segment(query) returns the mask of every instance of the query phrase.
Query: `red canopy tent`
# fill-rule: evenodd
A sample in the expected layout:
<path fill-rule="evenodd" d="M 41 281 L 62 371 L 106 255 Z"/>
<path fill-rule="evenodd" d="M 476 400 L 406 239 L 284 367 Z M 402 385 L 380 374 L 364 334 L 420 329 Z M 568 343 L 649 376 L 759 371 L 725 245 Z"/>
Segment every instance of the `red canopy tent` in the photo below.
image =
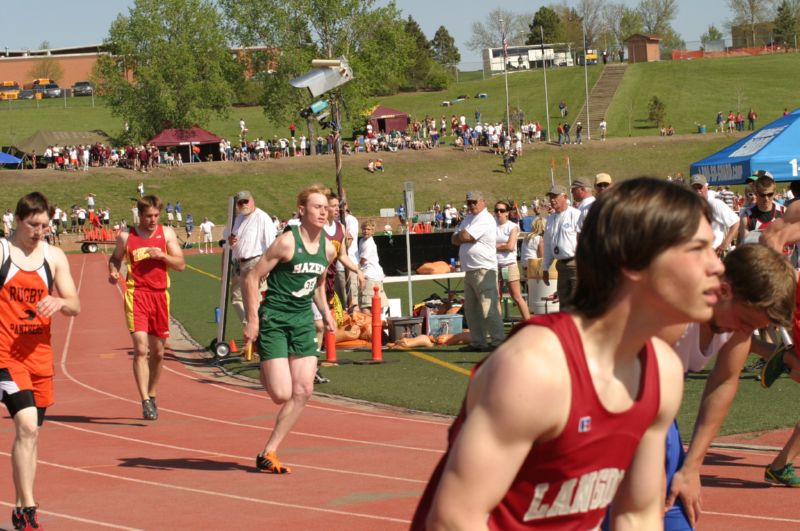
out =
<path fill-rule="evenodd" d="M 219 160 L 219 148 L 218 146 L 222 139 L 210 132 L 197 126 L 187 129 L 165 129 L 147 143 L 160 148 L 168 148 L 173 147 L 180 152 L 184 161 L 191 162 L 191 149 L 195 147 L 200 148 L 200 160 L 206 160 L 207 155 L 211 155 L 215 160 Z"/>
<path fill-rule="evenodd" d="M 405 132 L 409 122 L 409 118 L 408 114 L 402 111 L 386 107 L 382 105 L 378 105 L 369 116 L 368 120 L 372 125 L 374 132 L 384 132 L 388 133 L 394 131 L 398 131 Z"/>

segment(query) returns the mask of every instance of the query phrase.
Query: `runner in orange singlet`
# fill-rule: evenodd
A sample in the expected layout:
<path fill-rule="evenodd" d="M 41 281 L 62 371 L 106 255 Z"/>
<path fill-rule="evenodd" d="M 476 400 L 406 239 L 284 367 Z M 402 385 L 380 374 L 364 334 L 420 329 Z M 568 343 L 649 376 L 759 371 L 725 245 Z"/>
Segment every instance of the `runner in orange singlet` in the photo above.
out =
<path fill-rule="evenodd" d="M 15 424 L 15 437 L 11 452 L 14 482 L 16 490 L 16 506 L 12 514 L 12 522 L 15 529 L 40 529 L 33 492 L 37 458 L 36 450 L 39 430 L 44 420 L 46 408 L 53 404 L 53 358 L 50 343 L 50 319 L 57 311 L 67 315 L 77 315 L 80 310 L 80 303 L 65 255 L 59 248 L 49 246 L 44 239 L 53 209 L 46 198 L 37 191 L 20 198 L 15 211 L 17 229 L 11 238 L 0 240 L 0 342 L 0 396 Z M 54 286 L 59 296 L 52 295 Z"/>
<path fill-rule="evenodd" d="M 159 417 L 156 402 L 157 386 L 161 371 L 166 339 L 169 335 L 169 283 L 168 268 L 181 271 L 185 268 L 183 253 L 173 229 L 158 224 L 162 205 L 157 196 L 144 196 L 136 202 L 140 221 L 130 232 L 123 232 L 118 236 L 115 250 L 109 261 L 109 281 L 113 284 L 118 283 L 123 259 L 127 262 L 125 309 L 128 327 L 132 335 L 134 350 L 133 370 L 143 409 L 144 420 L 155 420 Z"/>

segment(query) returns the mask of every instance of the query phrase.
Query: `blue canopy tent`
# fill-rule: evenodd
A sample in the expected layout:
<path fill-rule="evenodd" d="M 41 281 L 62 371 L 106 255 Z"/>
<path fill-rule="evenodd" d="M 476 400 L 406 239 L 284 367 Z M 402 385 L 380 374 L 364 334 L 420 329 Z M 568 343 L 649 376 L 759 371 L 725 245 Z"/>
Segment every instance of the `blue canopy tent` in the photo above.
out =
<path fill-rule="evenodd" d="M 754 133 L 714 154 L 691 165 L 691 175 L 700 173 L 706 176 L 709 184 L 718 185 L 743 184 L 748 176 L 759 170 L 769 171 L 777 181 L 787 181 L 800 180 L 799 168 L 800 164 L 800 108 L 765 126 Z"/>
<path fill-rule="evenodd" d="M 15 157 L 4 152 L 0 151 L 0 165 L 11 164 L 21 167 L 22 159 Z"/>

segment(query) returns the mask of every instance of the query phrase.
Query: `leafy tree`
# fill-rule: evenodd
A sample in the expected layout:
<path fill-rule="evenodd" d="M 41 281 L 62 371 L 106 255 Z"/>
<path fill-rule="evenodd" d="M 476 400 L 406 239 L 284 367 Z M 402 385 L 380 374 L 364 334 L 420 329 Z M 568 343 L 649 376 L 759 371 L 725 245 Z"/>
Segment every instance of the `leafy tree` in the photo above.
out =
<path fill-rule="evenodd" d="M 637 7 L 637 11 L 641 17 L 644 31 L 651 35 L 662 36 L 671 26 L 671 24 L 677 14 L 678 9 L 677 0 L 642 0 Z"/>
<path fill-rule="evenodd" d="M 555 8 L 560 20 L 560 28 L 559 30 L 560 42 L 570 42 L 582 48 L 583 36 L 583 20 L 579 13 L 573 8 L 568 7 L 565 3 Z"/>
<path fill-rule="evenodd" d="M 502 37 L 504 29 L 508 45 L 519 45 L 524 43 L 528 32 L 527 21 L 529 17 L 504 10 L 500 8 L 495 8 L 488 14 L 485 24 L 481 22 L 474 22 L 471 29 L 472 33 L 471 37 L 466 44 L 470 50 L 479 51 L 488 48 L 496 48 L 502 46 Z"/>
<path fill-rule="evenodd" d="M 724 37 L 722 33 L 715 25 L 711 24 L 708 28 L 707 32 L 701 35 L 701 43 L 705 46 L 707 43 L 722 40 Z"/>
<path fill-rule="evenodd" d="M 626 39 L 635 34 L 644 32 L 643 22 L 641 16 L 637 10 L 629 7 L 622 3 L 607 4 L 604 9 L 604 16 L 605 24 L 613 36 L 617 46 L 621 47 Z"/>
<path fill-rule="evenodd" d="M 129 134 L 134 141 L 149 138 L 166 126 L 184 128 L 206 123 L 213 112 L 224 116 L 227 112 L 233 96 L 232 83 L 240 72 L 225 43 L 219 16 L 213 4 L 207 0 L 137 0 L 127 15 L 120 15 L 112 24 L 104 45 L 109 55 L 100 56 L 93 75 L 113 114 L 125 120 L 129 125 Z"/>
<path fill-rule="evenodd" d="M 605 6 L 605 0 L 580 0 L 576 6 L 575 10 L 579 15 L 583 23 L 583 27 L 585 28 L 586 42 L 587 47 L 591 48 L 597 45 L 597 40 L 600 35 L 605 29 L 605 23 L 603 13 Z"/>
<path fill-rule="evenodd" d="M 749 28 L 752 40 L 748 44 L 752 46 L 755 45 L 756 39 L 755 29 L 758 24 L 772 19 L 773 15 L 772 10 L 772 0 L 728 0 L 728 5 L 731 10 L 733 18 L 730 22 L 731 26 L 738 26 L 743 25 Z"/>
<path fill-rule="evenodd" d="M 660 129 L 666 121 L 666 107 L 663 101 L 654 95 L 648 105 L 648 120 L 656 123 L 656 127 Z"/>
<path fill-rule="evenodd" d="M 429 75 L 433 66 L 433 58 L 431 45 L 418 23 L 409 15 L 405 24 L 405 32 L 413 41 L 415 50 L 412 56 L 412 60 L 407 68 L 406 79 L 407 88 L 416 89 L 425 87 Z"/>
<path fill-rule="evenodd" d="M 52 79 L 57 81 L 63 77 L 63 70 L 57 61 L 50 56 L 45 56 L 44 58 L 38 59 L 29 71 L 28 76 L 33 79 Z M 46 50 L 50 49 L 50 42 L 46 40 L 39 45 L 39 50 Z"/>
<path fill-rule="evenodd" d="M 51 56 L 47 56 L 36 60 L 31 69 L 29 70 L 28 75 L 31 79 L 50 79 L 58 81 L 63 77 L 63 69 L 55 59 Z"/>
<path fill-rule="evenodd" d="M 795 38 L 800 28 L 800 14 L 798 14 L 798 7 L 800 7 L 800 2 L 791 3 L 787 0 L 783 0 L 777 9 L 776 13 L 776 17 L 774 21 L 774 29 L 775 39 L 777 42 L 794 44 Z"/>
<path fill-rule="evenodd" d="M 561 22 L 558 15 L 555 10 L 549 7 L 543 6 L 534 15 L 533 20 L 529 26 L 529 33 L 527 37 L 526 44 L 547 44 L 557 42 L 560 37 Z M 543 30 L 544 43 L 542 43 L 542 32 Z"/>
<path fill-rule="evenodd" d="M 452 68 L 456 67 L 461 60 L 460 53 L 453 38 L 444 26 L 440 26 L 437 30 L 430 44 L 434 60 L 445 67 Z"/>
<path fill-rule="evenodd" d="M 237 0 L 216 0 L 225 17 L 227 32 L 237 45 L 263 47 L 268 51 L 254 56 L 264 86 L 261 100 L 267 117 L 278 124 L 297 120 L 298 112 L 312 102 L 309 92 L 291 87 L 288 82 L 310 70 L 312 58 L 346 56 L 354 73 L 353 80 L 340 88 L 343 98 L 342 120 L 347 125 L 363 125 L 363 112 L 368 106 L 368 97 L 393 93 L 406 84 L 406 74 L 416 49 L 413 38 L 405 33 L 406 23 L 393 1 L 384 7 L 374 8 L 375 0 L 312 0 L 244 2 Z"/>

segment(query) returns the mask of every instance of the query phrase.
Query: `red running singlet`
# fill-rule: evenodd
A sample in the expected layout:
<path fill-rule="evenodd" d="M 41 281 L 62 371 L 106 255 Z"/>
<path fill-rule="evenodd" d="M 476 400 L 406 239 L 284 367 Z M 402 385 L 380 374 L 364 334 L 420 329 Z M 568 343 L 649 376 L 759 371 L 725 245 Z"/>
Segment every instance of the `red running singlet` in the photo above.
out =
<path fill-rule="evenodd" d="M 571 408 L 563 432 L 552 440 L 534 444 L 504 497 L 488 516 L 488 529 L 508 531 L 520 529 L 585 531 L 598 528 L 632 459 L 641 437 L 652 423 L 659 409 L 660 397 L 659 374 L 653 346 L 649 341 L 639 354 L 642 369 L 638 395 L 631 408 L 618 414 L 606 411 L 595 391 L 578 331 L 569 313 L 560 313 L 531 318 L 524 326 L 543 326 L 549 328 L 558 336 L 565 355 L 571 380 Z M 463 404 L 461 410 L 450 429 L 448 450 L 435 470 L 416 511 L 411 528 L 416 531 L 424 530 L 426 520 L 449 454 L 467 415 Z"/>

